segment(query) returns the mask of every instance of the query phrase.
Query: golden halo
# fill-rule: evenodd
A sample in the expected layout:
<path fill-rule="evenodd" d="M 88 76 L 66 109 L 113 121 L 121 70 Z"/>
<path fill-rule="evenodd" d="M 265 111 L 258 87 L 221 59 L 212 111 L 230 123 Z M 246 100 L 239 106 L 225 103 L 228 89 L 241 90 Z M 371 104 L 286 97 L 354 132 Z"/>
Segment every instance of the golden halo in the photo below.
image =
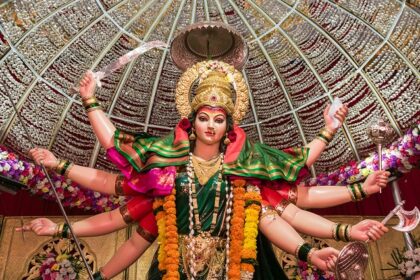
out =
<path fill-rule="evenodd" d="M 239 124 L 247 112 L 249 104 L 248 87 L 241 73 L 233 67 L 233 66 L 221 61 L 211 60 L 207 60 L 195 64 L 186 70 L 182 75 L 177 83 L 175 99 L 177 109 L 181 116 L 182 117 L 187 117 L 192 112 L 190 101 L 190 92 L 193 84 L 197 79 L 201 79 L 206 76 L 209 71 L 218 71 L 226 74 L 229 81 L 233 86 L 236 92 L 236 97 L 233 115 L 232 116 L 235 124 Z"/>

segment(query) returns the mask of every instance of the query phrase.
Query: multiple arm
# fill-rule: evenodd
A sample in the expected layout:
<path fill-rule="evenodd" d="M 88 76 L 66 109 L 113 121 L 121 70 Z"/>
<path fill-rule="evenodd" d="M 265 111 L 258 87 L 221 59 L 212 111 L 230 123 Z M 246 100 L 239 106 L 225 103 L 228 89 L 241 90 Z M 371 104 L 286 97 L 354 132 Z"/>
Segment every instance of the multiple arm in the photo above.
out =
<path fill-rule="evenodd" d="M 87 114 L 95 134 L 97 137 L 101 145 L 105 150 L 114 146 L 113 140 L 113 136 L 116 129 L 112 123 L 102 110 L 88 110 Z M 93 73 L 90 71 L 85 74 L 80 83 L 80 94 L 83 101 L 93 98 L 95 102 L 94 93 L 96 85 L 94 80 Z"/>
<path fill-rule="evenodd" d="M 323 114 L 325 122 L 325 129 L 333 135 L 337 132 L 338 128 L 342 125 L 348 113 L 348 108 L 344 105 L 336 112 L 334 116 L 339 122 L 339 127 L 336 128 L 334 125 L 334 121 L 328 114 L 331 105 L 328 105 L 324 110 Z M 306 163 L 307 167 L 311 167 L 316 161 L 327 146 L 326 141 L 321 138 L 317 137 L 305 146 L 310 149 L 307 161 Z"/>
<path fill-rule="evenodd" d="M 324 186 L 308 187 L 301 185 L 297 187 L 297 201 L 296 206 L 304 208 L 326 208 L 346 203 L 352 201 L 351 192 L 348 187 L 338 186 Z M 386 171 L 376 171 L 368 176 L 362 186 L 364 193 L 368 196 L 378 192 L 382 188 L 386 187 L 390 172 Z"/>
<path fill-rule="evenodd" d="M 99 170 L 93 168 L 85 167 L 77 165 L 74 165 L 68 170 L 67 177 L 78 184 L 86 188 L 103 193 L 110 194 L 115 194 L 115 183 L 118 175 Z M 57 158 L 48 150 L 39 148 L 35 148 L 29 152 L 30 156 L 34 159 L 37 164 L 43 163 L 45 167 L 52 169 L 57 168 L 59 162 Z"/>
<path fill-rule="evenodd" d="M 318 215 L 301 209 L 290 203 L 285 209 L 281 216 L 284 220 L 290 224 L 293 228 L 302 233 L 315 237 L 326 239 L 334 237 L 333 231 L 336 229 L 337 224 Z M 377 221 L 371 220 L 365 220 L 350 227 L 350 239 L 360 241 L 377 240 L 388 230 L 384 225 Z"/>
<path fill-rule="evenodd" d="M 261 231 L 274 245 L 287 252 L 296 255 L 298 248 L 305 242 L 300 236 L 291 226 L 288 222 L 277 216 L 274 217 L 266 216 L 260 219 L 259 228 Z M 307 261 L 319 268 L 323 270 L 333 270 L 339 251 L 330 247 L 314 251 L 308 255 Z"/>

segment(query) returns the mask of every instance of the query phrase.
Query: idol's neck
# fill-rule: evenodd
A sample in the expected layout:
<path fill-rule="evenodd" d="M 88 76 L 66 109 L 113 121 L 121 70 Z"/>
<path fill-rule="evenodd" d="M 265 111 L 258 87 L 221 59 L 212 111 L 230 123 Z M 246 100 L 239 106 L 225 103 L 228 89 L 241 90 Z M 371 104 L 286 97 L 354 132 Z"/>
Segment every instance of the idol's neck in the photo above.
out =
<path fill-rule="evenodd" d="M 195 156 L 200 158 L 204 160 L 211 160 L 215 158 L 219 155 L 220 151 L 219 150 L 220 143 L 215 143 L 210 145 L 202 142 L 200 141 L 196 141 L 193 153 Z"/>

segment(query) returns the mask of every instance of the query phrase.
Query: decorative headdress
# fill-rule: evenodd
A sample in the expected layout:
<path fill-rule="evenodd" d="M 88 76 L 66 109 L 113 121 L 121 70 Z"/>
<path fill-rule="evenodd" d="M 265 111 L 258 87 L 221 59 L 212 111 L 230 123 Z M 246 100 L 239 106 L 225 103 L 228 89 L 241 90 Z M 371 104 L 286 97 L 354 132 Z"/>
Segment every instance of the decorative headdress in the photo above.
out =
<path fill-rule="evenodd" d="M 209 60 L 198 63 L 187 69 L 180 78 L 176 88 L 176 102 L 177 108 L 182 117 L 187 117 L 192 111 L 196 111 L 203 106 L 222 107 L 228 114 L 232 115 L 235 124 L 239 124 L 247 112 L 249 103 L 248 88 L 246 83 L 241 73 L 232 66 L 226 63 L 219 61 L 213 61 Z M 194 82 L 198 80 L 198 84 L 195 95 L 190 104 L 190 94 L 192 90 Z M 232 87 L 236 96 L 234 104 L 232 97 Z"/>
<path fill-rule="evenodd" d="M 237 69 L 241 69 L 245 65 L 248 55 L 248 49 L 244 39 L 237 31 L 228 25 L 220 22 L 201 22 L 186 27 L 175 37 L 171 44 L 171 56 L 173 61 L 181 70 L 185 70 L 178 83 L 176 90 L 176 100 L 177 108 L 182 117 L 187 117 L 191 112 L 196 110 L 205 105 L 224 108 L 228 114 L 231 114 L 236 124 L 240 122 L 245 115 L 248 109 L 248 87 L 242 75 Z M 193 98 L 191 94 L 193 86 L 198 80 L 198 85 Z M 233 88 L 235 95 L 235 103 L 233 100 Z"/>

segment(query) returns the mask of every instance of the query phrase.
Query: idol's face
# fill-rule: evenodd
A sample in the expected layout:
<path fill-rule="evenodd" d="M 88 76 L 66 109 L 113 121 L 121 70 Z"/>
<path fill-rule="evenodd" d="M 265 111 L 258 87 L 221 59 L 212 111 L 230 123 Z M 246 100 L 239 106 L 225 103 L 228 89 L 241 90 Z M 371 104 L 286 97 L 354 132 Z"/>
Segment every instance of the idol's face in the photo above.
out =
<path fill-rule="evenodd" d="M 205 106 L 198 110 L 195 120 L 194 124 L 195 132 L 198 139 L 196 140 L 208 145 L 212 145 L 220 142 L 226 132 L 227 124 L 227 119 L 225 111 L 222 108 Z"/>

